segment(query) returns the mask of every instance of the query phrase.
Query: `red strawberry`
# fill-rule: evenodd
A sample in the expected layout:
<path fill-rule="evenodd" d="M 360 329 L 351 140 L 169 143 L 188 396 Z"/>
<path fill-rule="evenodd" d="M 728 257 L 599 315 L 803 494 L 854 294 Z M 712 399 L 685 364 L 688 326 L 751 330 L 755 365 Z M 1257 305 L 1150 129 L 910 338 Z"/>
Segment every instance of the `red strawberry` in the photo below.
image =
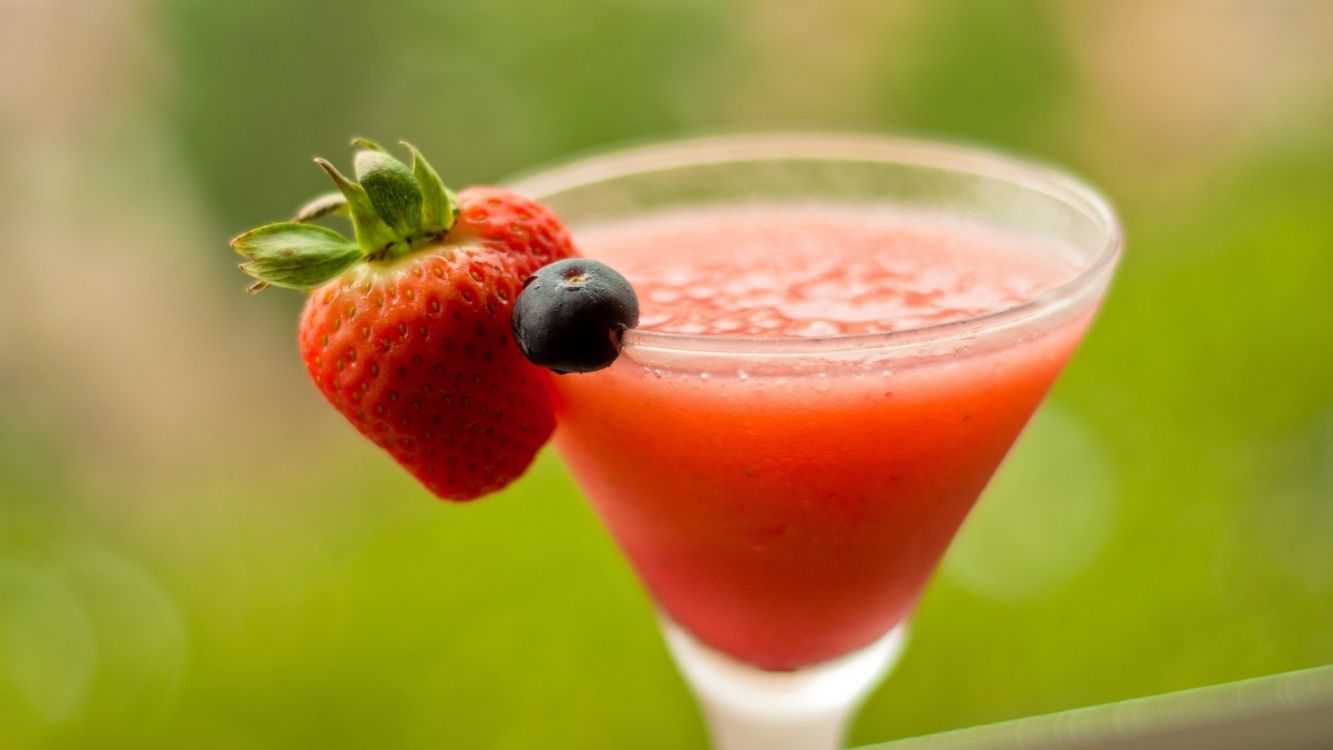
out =
<path fill-rule="evenodd" d="M 300 349 L 313 382 L 334 407 L 442 499 L 469 500 L 505 487 L 526 469 L 555 427 L 544 370 L 527 361 L 511 338 L 511 309 L 525 279 L 546 263 L 575 254 L 568 233 L 553 213 L 540 204 L 499 188 L 473 187 L 454 197 L 415 148 L 411 170 L 371 142 L 358 140 L 355 183 L 321 160 L 342 193 L 315 200 L 298 214 L 298 221 L 268 225 L 239 236 L 232 244 L 248 260 L 241 267 L 259 280 L 257 287 L 272 285 L 311 290 L 300 324 Z M 349 212 L 356 230 L 356 244 L 325 228 L 303 223 L 326 213 Z"/>

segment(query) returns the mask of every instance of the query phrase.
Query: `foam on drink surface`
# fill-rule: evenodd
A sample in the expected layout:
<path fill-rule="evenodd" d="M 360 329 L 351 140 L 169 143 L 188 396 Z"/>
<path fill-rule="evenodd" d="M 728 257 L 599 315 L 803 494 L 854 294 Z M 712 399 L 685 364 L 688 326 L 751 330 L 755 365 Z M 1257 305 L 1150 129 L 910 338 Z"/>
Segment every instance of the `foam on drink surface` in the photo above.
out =
<path fill-rule="evenodd" d="M 581 253 L 614 266 L 632 282 L 641 302 L 641 329 L 691 334 L 812 337 L 905 330 L 963 319 L 1016 306 L 1075 277 L 1074 259 L 1054 248 L 984 226 L 958 220 L 848 206 L 771 206 L 757 205 L 669 213 L 579 229 L 574 237 Z"/>

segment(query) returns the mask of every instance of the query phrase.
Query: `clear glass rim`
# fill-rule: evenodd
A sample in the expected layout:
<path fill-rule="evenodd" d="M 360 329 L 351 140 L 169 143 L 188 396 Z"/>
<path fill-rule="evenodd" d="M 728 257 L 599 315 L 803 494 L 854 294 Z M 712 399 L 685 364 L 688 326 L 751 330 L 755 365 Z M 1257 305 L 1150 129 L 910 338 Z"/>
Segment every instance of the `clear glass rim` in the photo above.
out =
<path fill-rule="evenodd" d="M 701 136 L 602 151 L 518 175 L 504 183 L 512 190 L 539 200 L 560 192 L 635 174 L 733 162 L 812 160 L 880 162 L 941 169 L 994 179 L 1050 196 L 1078 211 L 1103 232 L 1102 244 L 1091 262 L 1070 280 L 1018 304 L 1003 309 L 958 320 L 879 333 L 842 334 L 823 337 L 775 336 L 757 337 L 720 334 L 686 334 L 635 329 L 627 332 L 622 343 L 627 349 L 750 355 L 799 355 L 867 349 L 894 349 L 953 341 L 1020 324 L 1067 305 L 1098 289 L 1098 282 L 1111 272 L 1124 245 L 1121 225 L 1107 198 L 1086 183 L 1059 168 L 977 147 L 945 142 L 874 135 L 812 133 L 768 133 L 764 134 Z"/>

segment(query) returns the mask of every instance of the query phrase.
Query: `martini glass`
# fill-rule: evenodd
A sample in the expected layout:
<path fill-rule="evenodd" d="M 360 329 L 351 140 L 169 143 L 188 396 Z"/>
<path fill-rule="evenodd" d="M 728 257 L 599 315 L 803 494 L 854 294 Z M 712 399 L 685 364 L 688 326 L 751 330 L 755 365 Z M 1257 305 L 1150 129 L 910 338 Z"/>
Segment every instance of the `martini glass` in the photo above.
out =
<path fill-rule="evenodd" d="M 980 150 L 934 143 L 855 136 L 769 135 L 703 138 L 595 156 L 520 179 L 513 187 L 550 205 L 570 227 L 576 243 L 599 228 L 659 215 L 711 217 L 748 208 L 813 212 L 836 205 L 838 222 L 899 214 L 907 222 L 982 226 L 1016 239 L 1026 252 L 1058 253 L 1070 272 L 1058 283 L 1001 309 L 887 332 L 814 336 L 693 335 L 638 329 L 625 333 L 621 358 L 603 372 L 557 377 L 557 448 L 657 605 L 667 645 L 701 705 L 717 750 L 826 750 L 839 746 L 850 714 L 892 666 L 904 643 L 905 621 L 961 522 L 1083 335 L 1109 282 L 1122 240 L 1110 205 L 1088 186 L 1052 169 Z M 764 262 L 783 264 L 780 252 Z"/>

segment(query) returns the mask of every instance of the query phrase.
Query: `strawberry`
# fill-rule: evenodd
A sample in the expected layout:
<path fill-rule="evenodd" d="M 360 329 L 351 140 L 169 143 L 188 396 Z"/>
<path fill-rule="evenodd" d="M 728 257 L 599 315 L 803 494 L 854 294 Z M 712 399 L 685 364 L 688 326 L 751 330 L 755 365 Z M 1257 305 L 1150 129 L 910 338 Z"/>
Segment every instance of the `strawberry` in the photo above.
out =
<path fill-rule="evenodd" d="M 358 138 L 354 182 L 323 160 L 316 159 L 340 190 L 311 202 L 291 221 L 262 226 L 237 237 L 231 244 L 246 260 L 240 267 L 259 281 L 251 289 L 279 286 L 310 291 L 299 325 L 299 347 L 310 377 L 325 398 L 364 435 L 381 447 L 436 495 L 449 500 L 470 500 L 506 486 L 524 472 L 555 427 L 545 371 L 526 360 L 512 339 L 511 310 L 525 280 L 544 264 L 576 254 L 566 230 L 549 208 L 500 188 L 472 187 L 454 196 L 413 146 L 411 168 L 372 142 Z M 309 221 L 334 212 L 351 216 L 356 242 Z"/>

